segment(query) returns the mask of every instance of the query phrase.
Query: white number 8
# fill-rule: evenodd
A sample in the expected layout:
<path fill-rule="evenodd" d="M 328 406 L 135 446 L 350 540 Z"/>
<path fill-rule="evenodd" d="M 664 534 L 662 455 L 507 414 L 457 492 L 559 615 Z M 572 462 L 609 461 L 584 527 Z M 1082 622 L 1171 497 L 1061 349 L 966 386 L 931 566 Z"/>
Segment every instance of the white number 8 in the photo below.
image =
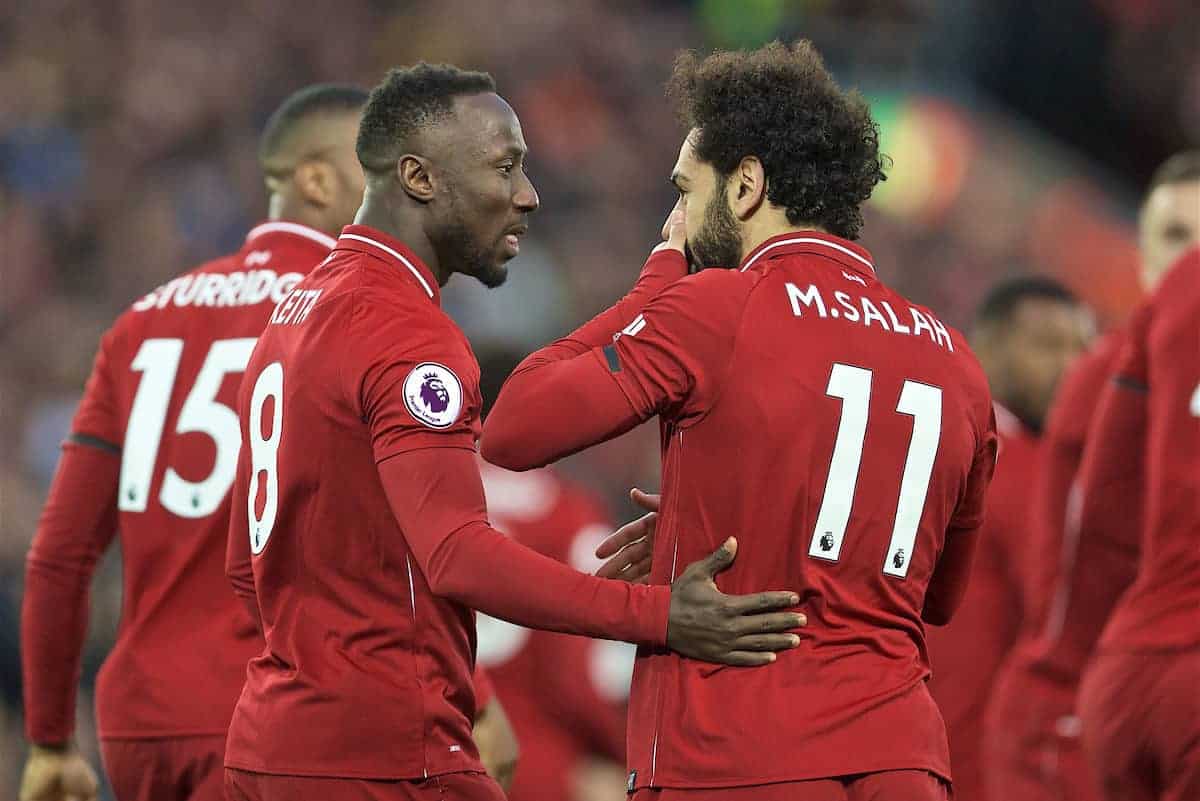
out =
<path fill-rule="evenodd" d="M 256 555 L 261 553 L 266 545 L 275 522 L 278 509 L 278 485 L 277 458 L 282 426 L 283 369 L 281 363 L 276 362 L 266 366 L 255 383 L 250 406 L 249 435 L 252 471 L 247 500 L 251 551 Z M 273 399 L 273 418 L 268 439 L 262 438 L 262 424 L 263 408 L 268 397 Z M 260 487 L 260 476 L 265 473 L 265 501 L 261 519 L 256 513 L 256 502 Z"/>

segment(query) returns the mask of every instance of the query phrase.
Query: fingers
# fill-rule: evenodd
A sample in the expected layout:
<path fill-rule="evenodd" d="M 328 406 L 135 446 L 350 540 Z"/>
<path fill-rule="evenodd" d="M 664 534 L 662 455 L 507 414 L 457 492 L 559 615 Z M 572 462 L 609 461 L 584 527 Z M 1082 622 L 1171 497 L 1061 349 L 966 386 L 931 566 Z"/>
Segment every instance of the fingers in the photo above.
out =
<path fill-rule="evenodd" d="M 736 556 L 737 546 L 736 538 L 730 537 L 716 550 L 703 560 L 694 564 L 700 571 L 711 578 L 731 566 Z"/>
<path fill-rule="evenodd" d="M 656 252 L 668 248 L 675 249 L 682 253 L 684 252 L 686 240 L 686 218 L 682 202 L 678 202 L 665 222 L 661 233 L 664 241 L 655 246 L 652 252 Z"/>
<path fill-rule="evenodd" d="M 637 505 L 646 511 L 655 512 L 659 511 L 661 495 L 656 493 L 655 494 L 647 493 L 635 487 L 631 490 L 630 495 L 632 501 Z"/>
<path fill-rule="evenodd" d="M 630 544 L 642 539 L 653 533 L 657 517 L 656 513 L 652 512 L 634 521 L 626 524 L 610 535 L 597 546 L 594 554 L 599 558 L 607 558 L 616 554 L 623 548 Z"/>
<path fill-rule="evenodd" d="M 710 661 L 720 664 L 745 667 L 763 666 L 776 661 L 776 653 L 772 651 L 734 651 L 712 657 Z"/>
<path fill-rule="evenodd" d="M 806 616 L 802 613 L 788 612 L 778 612 L 769 614 L 744 615 L 736 620 L 733 624 L 733 631 L 739 635 L 745 635 L 790 632 L 795 629 L 804 627 L 807 623 Z"/>
<path fill-rule="evenodd" d="M 738 614 L 748 615 L 793 607 L 799 604 L 799 598 L 794 592 L 778 591 L 771 591 L 747 595 L 727 596 L 726 601 L 732 611 Z"/>
<path fill-rule="evenodd" d="M 671 236 L 672 228 L 684 224 L 685 217 L 682 205 L 683 200 L 678 200 L 675 205 L 664 222 L 661 232 L 661 238 L 667 241 Z"/>
<path fill-rule="evenodd" d="M 630 583 L 648 583 L 650 575 L 652 562 L 651 557 L 647 556 L 645 559 L 628 567 L 622 577 Z"/>
<path fill-rule="evenodd" d="M 652 554 L 652 543 L 646 540 L 640 540 L 624 548 L 613 557 L 604 563 L 595 573 L 598 577 L 607 578 L 618 578 L 624 580 L 631 580 L 630 576 L 637 576 L 640 572 L 631 572 L 631 568 L 636 565 L 649 564 Z"/>
<path fill-rule="evenodd" d="M 738 638 L 733 642 L 732 647 L 741 651 L 782 651 L 797 647 L 801 640 L 796 634 L 750 634 Z"/>

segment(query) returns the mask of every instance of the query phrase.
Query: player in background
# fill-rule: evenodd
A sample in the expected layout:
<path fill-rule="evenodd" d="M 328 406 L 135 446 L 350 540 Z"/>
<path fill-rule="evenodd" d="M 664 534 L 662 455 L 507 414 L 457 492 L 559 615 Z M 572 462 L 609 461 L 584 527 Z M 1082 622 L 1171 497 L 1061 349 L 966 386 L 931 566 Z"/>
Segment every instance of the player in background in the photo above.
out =
<path fill-rule="evenodd" d="M 1133 579 L 1136 567 L 1137 499 L 1141 489 L 1129 455 L 1139 447 L 1141 433 L 1127 426 L 1118 438 L 1111 429 L 1102 441 L 1088 444 L 1086 434 L 1125 337 L 1126 324 L 1103 335 L 1066 375 L 1046 421 L 1038 469 L 1034 473 L 1030 530 L 1035 542 L 1026 551 L 1038 557 L 1026 562 L 1022 627 L 1016 647 L 996 678 L 986 721 L 986 776 L 992 798 L 1019 801 L 1087 801 L 1099 797 L 1083 755 L 1075 701 L 1079 678 L 1115 599 Z M 1138 216 L 1141 284 L 1148 294 L 1183 252 L 1200 244 L 1200 151 L 1182 151 L 1169 159 L 1154 173 Z M 1093 449 L 1089 483 L 1099 485 L 1091 492 L 1080 475 L 1085 445 Z M 1103 530 L 1114 526 L 1134 534 L 1134 541 L 1123 547 L 1110 547 L 1121 535 L 1105 535 Z M 1100 548 L 1085 547 L 1096 532 Z"/>
<path fill-rule="evenodd" d="M 223 565 L 233 471 L 241 439 L 233 405 L 240 375 L 273 306 L 327 254 L 341 225 L 352 216 L 365 185 L 351 146 L 366 92 L 349 86 L 320 85 L 293 94 L 274 115 L 261 138 L 260 160 L 270 199 L 268 221 L 252 229 L 240 250 L 179 276 L 133 304 L 103 337 L 28 556 L 21 632 L 27 734 L 32 745 L 20 793 L 21 801 L 96 796 L 96 778 L 71 743 L 81 650 L 87 626 L 89 585 L 96 563 L 119 531 L 124 583 L 123 613 L 116 641 L 98 676 L 96 694 L 98 729 L 106 771 L 119 800 L 222 799 L 221 763 L 227 726 L 244 678 L 246 662 L 260 649 L 261 638 L 225 579 Z"/>
<path fill-rule="evenodd" d="M 706 552 L 730 530 L 758 546 L 718 579 L 729 592 L 766 584 L 798 585 L 809 621 L 799 646 L 762 671 L 715 668 L 653 646 L 640 648 L 633 682 L 629 730 L 629 789 L 636 800 L 946 799 L 950 774 L 944 723 L 926 687 L 925 623 L 946 624 L 963 594 L 995 455 L 996 435 L 986 377 L 961 335 L 881 283 L 869 253 L 852 242 L 862 227 L 861 206 L 883 175 L 875 124 L 862 97 L 839 89 L 810 43 L 775 43 L 755 51 L 680 56 L 669 86 L 689 130 L 673 172 L 692 260 L 701 269 L 646 299 L 635 291 L 575 333 L 529 356 L 507 382 L 483 430 L 483 457 L 513 470 L 536 467 L 614 436 L 657 414 L 664 427 L 662 497 L 652 560 L 652 585 L 674 581 L 680 566 Z"/>
<path fill-rule="evenodd" d="M 610 799 L 624 798 L 625 721 L 634 650 L 630 644 L 529 629 L 478 614 L 478 662 L 487 668 L 521 743 L 522 755 L 508 796 L 511 801 L 583 801 L 582 782 Z M 594 549 L 612 532 L 609 516 L 600 501 L 584 488 L 550 469 L 519 474 L 479 461 L 492 526 L 521 543 L 587 573 L 602 567 Z M 479 353 L 484 420 L 503 382 L 520 359 L 519 355 L 498 347 Z M 646 521 L 634 524 L 639 534 Z"/>
<path fill-rule="evenodd" d="M 524 625 L 663 646 L 717 662 L 764 666 L 799 639 L 788 631 L 805 622 L 801 613 L 773 611 L 799 602 L 792 591 L 733 597 L 718 592 L 711 578 L 734 560 L 732 538 L 668 589 L 587 576 L 515 543 L 490 527 L 475 452 L 479 410 L 479 368 L 463 333 L 439 308 L 439 288 L 457 271 L 493 287 L 501 283 L 539 199 L 523 168 L 526 150 L 517 117 L 486 74 L 424 64 L 392 71 L 373 92 L 362 116 L 356 150 L 368 184 L 355 224 L 345 228 L 332 255 L 276 307 L 250 358 L 238 403 L 246 441 L 236 472 L 226 568 L 237 590 L 260 616 L 267 646 L 248 666 L 247 679 L 231 722 L 226 753 L 226 793 L 235 799 L 500 799 L 500 788 L 483 777 L 469 723 L 475 704 L 470 675 L 475 642 L 473 608 Z M 662 283 L 684 273 L 683 259 L 667 255 Z"/>
<path fill-rule="evenodd" d="M 1061 375 L 1085 348 L 1092 332 L 1092 319 L 1068 290 L 1050 277 L 1022 277 L 1002 282 L 991 289 L 979 307 L 969 339 L 987 375 L 994 402 L 999 440 L 996 470 L 987 495 L 985 516 L 970 585 L 953 622 L 944 627 L 928 629 L 927 639 L 933 675 L 928 686 L 946 721 L 956 796 L 984 801 L 983 723 L 996 672 L 1015 641 L 1025 612 L 1022 591 L 1023 562 L 1040 556 L 1029 548 L 1029 487 L 1036 474 L 1040 430 Z"/>
<path fill-rule="evenodd" d="M 1187 801 L 1200 796 L 1200 611 L 1200 253 L 1195 248 L 1178 260 L 1134 319 L 1092 434 L 1099 438 L 1127 427 L 1144 427 L 1141 546 L 1136 578 L 1117 602 L 1079 686 L 1079 704 L 1085 751 L 1105 801 Z M 1142 422 L 1126 418 L 1128 404 L 1110 403 L 1108 396 L 1141 395 Z"/>

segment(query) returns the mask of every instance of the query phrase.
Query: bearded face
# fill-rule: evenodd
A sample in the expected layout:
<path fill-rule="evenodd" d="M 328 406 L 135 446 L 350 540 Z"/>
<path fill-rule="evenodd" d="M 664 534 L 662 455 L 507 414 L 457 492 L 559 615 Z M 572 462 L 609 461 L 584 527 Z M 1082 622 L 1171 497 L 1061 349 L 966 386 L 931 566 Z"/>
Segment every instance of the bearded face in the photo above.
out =
<path fill-rule="evenodd" d="M 725 192 L 726 178 L 716 186 L 705 207 L 702 225 L 696 232 L 689 232 L 687 247 L 689 262 L 698 270 L 712 267 L 735 268 L 740 264 L 742 252 L 742 238 L 736 219 L 728 205 Z"/>

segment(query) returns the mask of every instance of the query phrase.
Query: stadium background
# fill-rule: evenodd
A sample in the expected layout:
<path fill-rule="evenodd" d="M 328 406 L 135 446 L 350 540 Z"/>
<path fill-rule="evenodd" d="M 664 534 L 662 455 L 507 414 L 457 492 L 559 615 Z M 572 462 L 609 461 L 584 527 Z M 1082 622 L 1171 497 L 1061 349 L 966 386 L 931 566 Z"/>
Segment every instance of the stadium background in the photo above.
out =
<path fill-rule="evenodd" d="M 894 168 L 871 202 L 864 238 L 886 280 L 960 326 L 991 281 L 1031 271 L 1058 276 L 1094 305 L 1106 323 L 1119 319 L 1137 299 L 1133 221 L 1138 190 L 1161 159 L 1200 138 L 1200 6 L 1186 0 L 697 0 L 690 2 L 472 0 L 408 3 L 361 0 L 212 0 L 179 4 L 145 0 L 16 0 L 0 9 L 0 519 L 0 797 L 13 797 L 22 754 L 18 626 L 24 554 L 99 336 L 126 305 L 173 274 L 238 245 L 247 229 L 264 215 L 264 196 L 255 160 L 256 134 L 274 106 L 291 91 L 315 80 L 375 84 L 389 66 L 423 58 L 490 70 L 521 116 L 542 206 L 506 286 L 491 293 L 460 279 L 450 283 L 445 305 L 478 344 L 528 351 L 599 310 L 627 288 L 674 198 L 666 179 L 681 136 L 661 91 L 676 49 L 755 45 L 773 38 L 812 37 L 844 84 L 860 86 L 871 100 Z M 621 498 L 628 485 L 657 486 L 655 432 L 646 429 L 568 462 L 567 471 L 608 495 L 619 518 L 632 512 Z M 112 555 L 97 579 L 85 672 L 85 688 L 112 639 L 120 609 L 119 555 Z M 80 695 L 81 745 L 94 756 L 90 693 Z"/>

